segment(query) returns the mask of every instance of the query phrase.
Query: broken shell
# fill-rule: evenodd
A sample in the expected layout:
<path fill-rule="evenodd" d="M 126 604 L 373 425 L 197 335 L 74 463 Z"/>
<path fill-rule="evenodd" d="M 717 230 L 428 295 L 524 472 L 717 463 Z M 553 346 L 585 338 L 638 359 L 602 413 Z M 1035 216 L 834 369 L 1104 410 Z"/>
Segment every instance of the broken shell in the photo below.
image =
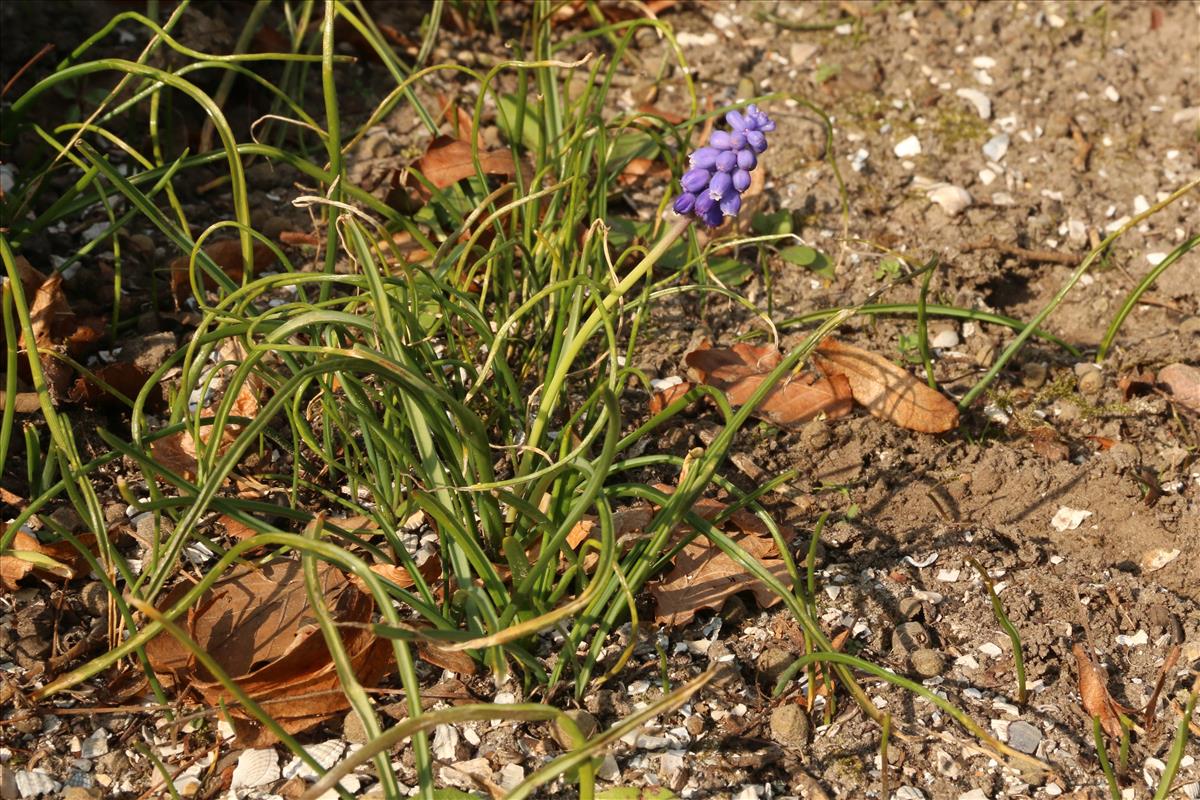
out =
<path fill-rule="evenodd" d="M 956 216 L 972 204 L 972 198 L 964 188 L 948 184 L 943 184 L 930 190 L 927 195 L 930 200 L 941 207 L 949 216 Z"/>
<path fill-rule="evenodd" d="M 973 105 L 980 117 L 985 120 L 990 118 L 992 109 L 990 98 L 982 92 L 976 89 L 970 88 L 961 88 L 956 91 L 956 95 L 966 100 Z"/>

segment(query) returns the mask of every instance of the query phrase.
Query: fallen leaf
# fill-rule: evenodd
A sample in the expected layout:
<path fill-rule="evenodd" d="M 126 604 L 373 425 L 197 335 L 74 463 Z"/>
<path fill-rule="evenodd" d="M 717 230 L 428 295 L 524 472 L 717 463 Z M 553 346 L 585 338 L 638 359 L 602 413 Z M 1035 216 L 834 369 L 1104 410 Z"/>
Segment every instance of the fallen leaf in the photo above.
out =
<path fill-rule="evenodd" d="M 1091 717 L 1099 717 L 1103 729 L 1111 738 L 1121 738 L 1121 727 L 1119 719 L 1120 706 L 1115 703 L 1107 689 L 1107 674 L 1091 658 L 1080 643 L 1076 642 L 1072 648 L 1076 661 L 1081 699 L 1084 711 Z"/>
<path fill-rule="evenodd" d="M 827 338 L 818 347 L 813 357 L 817 367 L 827 376 L 842 374 L 848 379 L 854 400 L 876 417 L 890 421 L 899 426 L 926 433 L 941 433 L 957 426 L 959 415 L 956 406 L 942 394 L 931 388 L 907 371 L 880 355 Z"/>
<path fill-rule="evenodd" d="M 235 567 L 206 591 L 188 611 L 185 627 L 194 640 L 290 734 L 306 730 L 349 707 L 331 657 L 309 604 L 300 560 L 277 560 L 261 568 L 248 564 Z M 342 572 L 322 562 L 317 566 L 323 599 L 336 625 L 357 678 L 370 687 L 386 673 L 390 664 L 390 646 L 368 628 L 375 606 L 371 596 L 359 590 Z M 243 746 L 260 746 L 275 739 L 272 734 L 257 723 L 185 647 L 165 632 L 149 641 L 145 650 L 151 665 L 164 684 L 185 693 L 195 693 L 209 705 L 225 704 L 234 720 Z M 167 594 L 157 607 L 167 610 L 192 588 L 186 581 Z"/>
<path fill-rule="evenodd" d="M 0 557 L 0 588 L 10 592 L 17 592 L 19 581 L 32 573 L 69 581 L 90 570 L 86 560 L 70 542 L 63 541 L 50 543 L 43 543 L 24 531 L 18 531 L 9 547 Z M 96 537 L 91 534 L 84 534 L 78 537 L 84 546 L 94 548 Z"/>
<path fill-rule="evenodd" d="M 1158 384 L 1163 387 L 1172 402 L 1195 413 L 1200 414 L 1200 368 L 1180 363 L 1172 363 L 1158 372 Z"/>
<path fill-rule="evenodd" d="M 670 169 L 666 164 L 643 157 L 635 157 L 629 161 L 618 175 L 618 183 L 623 186 L 628 186 L 636 183 L 648 176 L 653 178 L 666 179 L 670 177 L 671 173 Z"/>
<path fill-rule="evenodd" d="M 681 382 L 672 385 L 662 390 L 653 392 L 650 398 L 649 404 L 649 412 L 653 415 L 658 413 L 691 390 L 693 384 L 686 382 Z"/>
<path fill-rule="evenodd" d="M 240 283 L 244 276 L 245 263 L 242 254 L 240 238 L 217 241 L 202 248 L 204 252 L 234 283 Z M 189 271 L 190 256 L 184 254 L 170 263 L 171 289 L 177 308 L 182 307 L 183 303 L 191 294 L 191 285 Z M 265 269 L 275 262 L 274 252 L 265 244 L 256 240 L 253 244 L 254 271 L 258 272 Z M 215 290 L 218 286 L 217 281 L 210 276 L 196 263 L 197 276 L 202 279 L 202 285 L 207 290 Z"/>
<path fill-rule="evenodd" d="M 122 361 L 106 365 L 94 371 L 95 378 L 107 384 L 130 400 L 134 399 L 148 381 L 149 374 L 131 362 Z M 120 407 L 124 404 L 96 381 L 81 375 L 68 392 L 69 399 L 93 407 L 104 404 Z M 148 398 L 147 409 L 153 413 L 163 408 L 165 404 L 165 396 L 161 386 L 151 390 Z"/>
<path fill-rule="evenodd" d="M 769 587 L 752 575 L 740 564 L 705 537 L 697 536 L 676 556 L 672 570 L 659 581 L 650 585 L 649 589 L 656 602 L 656 622 L 677 626 L 686 625 L 700 609 L 719 609 L 730 595 L 749 590 L 763 609 L 774 605 L 781 600 Z M 741 510 L 733 514 L 727 523 L 738 530 L 730 535 L 734 542 L 756 560 L 787 587 L 791 582 L 785 563 L 780 559 L 775 542 L 764 525 L 754 514 Z M 726 509 L 725 504 L 709 498 L 698 499 L 691 511 L 710 521 Z M 674 532 L 677 537 L 689 529 L 683 526 Z M 669 487 L 658 486 L 660 490 L 670 491 Z"/>
<path fill-rule="evenodd" d="M 196 442 L 190 430 L 183 430 L 151 442 L 151 453 L 156 461 L 189 480 L 196 475 L 198 450 Z M 234 366 L 246 358 L 245 347 L 235 339 L 227 339 L 220 347 L 218 352 L 222 361 L 227 362 L 220 370 L 218 376 L 208 383 L 212 396 L 209 406 L 201 413 L 200 417 L 211 417 L 219 405 L 234 371 Z M 253 419 L 261 408 L 261 398 L 266 390 L 266 384 L 260 376 L 251 373 L 239 387 L 237 395 L 230 409 L 231 416 Z M 200 426 L 200 439 L 206 444 L 215 444 L 222 453 L 236 440 L 245 425 L 235 422 L 226 425 L 214 443 L 213 425 L 207 424 Z"/>
<path fill-rule="evenodd" d="M 465 652 L 444 649 L 431 642 L 421 640 L 417 644 L 417 650 L 420 658 L 432 665 L 459 675 L 473 676 L 477 670 L 475 661 Z"/>
<path fill-rule="evenodd" d="M 1118 385 L 1122 392 L 1123 399 L 1127 401 L 1132 397 L 1146 395 L 1153 391 L 1155 380 L 1154 372 L 1133 372 L 1123 376 L 1118 380 Z"/>
<path fill-rule="evenodd" d="M 13 404 L 15 413 L 22 414 L 29 414 L 41 412 L 40 402 L 38 392 L 18 392 L 13 395 Z M 7 407 L 8 401 L 8 396 L 5 391 L 0 390 L 0 411 L 2 411 Z"/>
<path fill-rule="evenodd" d="M 444 189 L 461 180 L 477 174 L 471 144 L 448 136 L 438 136 L 430 145 L 425 154 L 419 158 L 414 166 L 435 188 Z M 513 177 L 517 170 L 511 151 L 504 149 L 477 151 L 483 174 L 507 177 Z M 424 184 L 409 173 L 405 178 L 405 184 L 423 199 L 428 200 L 431 194 Z"/>
<path fill-rule="evenodd" d="M 685 362 L 696 379 L 723 391 L 731 405 L 745 404 L 765 380 L 767 375 L 782 360 L 779 351 L 772 346 L 755 346 L 742 343 L 729 348 L 710 348 L 706 342 L 685 357 Z M 810 375 L 783 379 L 771 389 L 755 411 L 755 415 L 777 425 L 794 426 L 823 414 L 830 418 L 844 416 L 851 408 L 850 383 L 841 375 L 825 379 L 815 379 Z"/>

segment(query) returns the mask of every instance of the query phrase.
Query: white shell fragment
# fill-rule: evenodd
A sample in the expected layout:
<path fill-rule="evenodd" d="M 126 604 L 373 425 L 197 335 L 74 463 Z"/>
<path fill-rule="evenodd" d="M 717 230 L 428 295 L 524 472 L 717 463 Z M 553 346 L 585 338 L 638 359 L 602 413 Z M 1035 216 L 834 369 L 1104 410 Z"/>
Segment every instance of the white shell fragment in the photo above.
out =
<path fill-rule="evenodd" d="M 31 798 L 43 795 L 55 795 L 61 788 L 61 784 L 54 780 L 51 775 L 40 769 L 17 771 L 15 775 L 16 787 L 21 798 Z"/>
<path fill-rule="evenodd" d="M 930 338 L 930 346 L 936 349 L 947 349 L 956 347 L 960 342 L 958 333 L 952 329 L 944 329 L 937 332 L 934 336 Z"/>
<path fill-rule="evenodd" d="M 1001 133 L 994 136 L 985 143 L 982 148 L 982 152 L 987 159 L 992 162 L 999 162 L 1006 155 L 1010 142 L 1010 136 L 1006 133 Z"/>
<path fill-rule="evenodd" d="M 338 761 L 346 747 L 346 743 L 340 740 L 335 739 L 308 746 L 303 749 L 323 768 L 328 770 Z M 298 776 L 305 780 L 310 781 L 316 780 L 317 776 L 310 766 L 303 761 L 299 757 L 293 756 L 292 760 L 283 768 L 282 775 L 286 780 Z"/>
<path fill-rule="evenodd" d="M 233 772 L 230 786 L 231 790 L 260 787 L 279 779 L 281 773 L 276 752 L 272 749 L 250 749 L 242 753 Z"/>
<path fill-rule="evenodd" d="M 938 205 L 950 216 L 955 216 L 971 205 L 972 199 L 969 193 L 963 188 L 949 184 L 942 184 L 929 190 L 927 197 L 934 203 Z"/>
<path fill-rule="evenodd" d="M 914 134 L 897 143 L 894 147 L 894 154 L 900 158 L 907 158 L 919 155 L 922 151 L 921 144 L 919 140 Z"/>
<path fill-rule="evenodd" d="M 919 569 L 932 565 L 938 559 L 938 552 L 935 551 L 919 559 L 915 559 L 910 555 L 905 556 L 904 560 L 912 566 Z"/>
<path fill-rule="evenodd" d="M 992 111 L 992 106 L 990 98 L 982 92 L 976 89 L 970 88 L 961 88 L 956 91 L 957 96 L 966 100 L 973 106 L 981 118 L 985 120 L 990 119 Z"/>
<path fill-rule="evenodd" d="M 1085 510 L 1071 508 L 1064 506 L 1059 508 L 1051 520 L 1051 526 L 1056 530 L 1060 532 L 1077 529 L 1088 517 L 1092 516 L 1093 512 Z"/>
<path fill-rule="evenodd" d="M 1154 548 L 1144 553 L 1141 560 L 1141 565 L 1144 570 L 1149 571 L 1155 571 L 1164 567 L 1176 559 L 1181 554 L 1179 549 Z"/>

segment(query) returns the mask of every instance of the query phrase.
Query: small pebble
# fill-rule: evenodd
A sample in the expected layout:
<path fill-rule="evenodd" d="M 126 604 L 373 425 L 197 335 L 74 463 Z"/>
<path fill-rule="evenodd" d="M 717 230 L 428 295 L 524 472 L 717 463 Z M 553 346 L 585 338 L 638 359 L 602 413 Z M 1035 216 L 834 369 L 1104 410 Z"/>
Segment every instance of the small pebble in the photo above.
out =
<path fill-rule="evenodd" d="M 1104 89 L 1105 98 L 1115 103 L 1120 101 L 1120 95 L 1116 88 L 1110 85 Z"/>
<path fill-rule="evenodd" d="M 1042 738 L 1040 730 L 1034 726 L 1022 720 L 1015 720 L 1009 724 L 1007 732 L 1008 744 L 1015 749 L 1027 754 L 1034 754 Z"/>
<path fill-rule="evenodd" d="M 934 203 L 941 207 L 949 216 L 956 216 L 971 205 L 972 199 L 969 193 L 961 187 L 949 184 L 943 184 L 931 189 L 926 196 Z"/>
<path fill-rule="evenodd" d="M 949 328 L 938 331 L 930 340 L 930 346 L 936 349 L 947 349 L 955 347 L 961 342 L 957 333 L 953 328 Z"/>
<path fill-rule="evenodd" d="M 1092 396 L 1099 394 L 1104 385 L 1104 377 L 1098 365 L 1084 362 L 1075 365 L 1075 373 L 1077 377 L 1077 388 L 1081 394 Z"/>
<path fill-rule="evenodd" d="M 918 155 L 922 152 L 921 144 L 919 140 L 914 134 L 897 143 L 894 148 L 894 154 L 899 158 L 909 158 Z"/>
<path fill-rule="evenodd" d="M 1022 382 L 1025 387 L 1033 389 L 1039 388 L 1045 383 L 1048 372 L 1048 367 L 1046 363 L 1042 362 L 1027 362 L 1022 367 Z"/>
<path fill-rule="evenodd" d="M 790 651 L 781 647 L 772 646 L 766 648 L 759 657 L 757 661 L 758 676 L 763 687 L 769 690 L 773 688 L 784 670 L 795 660 L 796 656 Z"/>
<path fill-rule="evenodd" d="M 563 713 L 577 725 L 585 739 L 590 738 L 599 727 L 597 719 L 588 711 L 581 709 L 568 709 Z M 558 718 L 551 722 L 551 734 L 555 741 L 565 750 L 571 750 L 575 745 L 567 731 Z"/>

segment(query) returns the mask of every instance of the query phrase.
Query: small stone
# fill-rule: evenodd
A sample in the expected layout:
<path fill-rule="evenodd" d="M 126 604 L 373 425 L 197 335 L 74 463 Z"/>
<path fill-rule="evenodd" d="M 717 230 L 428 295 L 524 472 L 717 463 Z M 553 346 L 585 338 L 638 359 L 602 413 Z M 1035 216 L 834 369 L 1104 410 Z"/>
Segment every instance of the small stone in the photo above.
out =
<path fill-rule="evenodd" d="M 898 605 L 898 609 L 902 617 L 909 620 L 913 620 L 925 613 L 925 603 L 921 598 L 910 596 L 901 599 Z"/>
<path fill-rule="evenodd" d="M 1104 386 L 1104 377 L 1099 365 L 1084 362 L 1075 365 L 1074 369 L 1077 377 L 1077 388 L 1081 394 L 1092 396 L 1097 395 Z"/>
<path fill-rule="evenodd" d="M 67 786 L 63 791 L 61 795 L 61 800 L 99 800 L 103 795 L 103 790 L 98 787 Z"/>
<path fill-rule="evenodd" d="M 790 703 L 778 706 L 772 711 L 770 719 L 770 730 L 773 741 L 795 753 L 806 747 L 811 731 L 811 724 L 805 711 L 798 705 Z"/>
<path fill-rule="evenodd" d="M 978 646 L 979 652 L 992 658 L 997 658 L 1001 656 L 1003 652 L 999 646 L 992 642 L 986 642 Z"/>
<path fill-rule="evenodd" d="M 1015 749 L 1027 754 L 1034 754 L 1042 738 L 1040 730 L 1034 726 L 1022 720 L 1015 720 L 1010 723 L 1007 730 L 1008 744 Z"/>
<path fill-rule="evenodd" d="M 1045 384 L 1048 373 L 1048 365 L 1043 362 L 1027 362 L 1022 367 L 1022 382 L 1025 387 L 1033 389 L 1039 388 Z"/>
<path fill-rule="evenodd" d="M 343 723 L 343 736 L 345 740 L 351 743 L 362 744 L 368 741 L 367 733 L 357 712 L 352 710 L 345 717 Z"/>
<path fill-rule="evenodd" d="M 795 655 L 790 651 L 781 647 L 772 646 L 765 649 L 757 660 L 757 666 L 760 683 L 764 688 L 769 690 L 774 687 L 783 671 L 796 659 Z"/>
<path fill-rule="evenodd" d="M 930 346 L 936 349 L 948 349 L 956 347 L 961 342 L 957 331 L 952 328 L 945 328 L 934 333 L 929 342 Z"/>
<path fill-rule="evenodd" d="M 991 118 L 992 107 L 990 98 L 982 92 L 976 89 L 970 88 L 961 88 L 956 91 L 957 96 L 966 100 L 973 106 L 981 118 L 985 120 Z"/>
<path fill-rule="evenodd" d="M 899 656 L 912 652 L 918 649 L 928 647 L 931 641 L 929 633 L 920 622 L 907 622 L 897 626 L 892 633 L 891 646 L 893 654 Z"/>
<path fill-rule="evenodd" d="M 939 651 L 929 648 L 920 648 L 911 653 L 910 660 L 914 671 L 923 678 L 931 678 L 942 674 L 946 663 L 945 656 Z"/>
<path fill-rule="evenodd" d="M 1105 97 L 1112 102 L 1117 103 L 1120 99 L 1120 95 L 1116 88 L 1109 84 L 1104 91 Z"/>
<path fill-rule="evenodd" d="M 103 584 L 98 581 L 94 581 L 85 585 L 80 592 L 80 600 L 83 607 L 91 617 L 99 617 L 107 614 L 109 595 Z"/>
<path fill-rule="evenodd" d="M 990 161 L 998 163 L 1006 155 L 1010 142 L 1010 136 L 1006 133 L 1001 133 L 994 136 L 985 143 L 982 148 L 983 155 Z"/>
<path fill-rule="evenodd" d="M 619 781 L 621 777 L 621 772 L 618 763 L 612 753 L 606 753 L 603 759 L 596 770 L 596 777 L 604 781 L 613 782 Z"/>
<path fill-rule="evenodd" d="M 1161 569 L 1169 564 L 1179 556 L 1181 551 L 1178 549 L 1154 548 L 1143 553 L 1141 564 L 1144 570 L 1151 572 Z"/>
<path fill-rule="evenodd" d="M 990 800 L 989 796 L 981 789 L 976 788 L 959 795 L 958 800 Z"/>
<path fill-rule="evenodd" d="M 981 182 L 986 186 L 991 185 L 995 180 L 997 176 L 995 172 L 988 168 L 986 168 L 979 171 L 978 176 Z"/>
<path fill-rule="evenodd" d="M 989 56 L 977 56 L 972 59 L 972 66 L 978 69 L 990 69 L 995 67 L 997 63 L 995 59 Z"/>
<path fill-rule="evenodd" d="M 922 152 L 921 144 L 919 140 L 914 134 L 897 143 L 894 147 L 894 154 L 899 158 L 909 158 L 918 155 Z"/>
<path fill-rule="evenodd" d="M 956 216 L 972 204 L 972 199 L 969 193 L 961 187 L 949 184 L 940 184 L 927 192 L 928 199 L 940 207 L 950 216 Z"/>
<path fill-rule="evenodd" d="M 1083 247 L 1088 241 L 1086 226 L 1083 221 L 1076 219 L 1070 219 L 1067 224 L 1068 232 L 1067 240 L 1069 244 L 1075 247 Z"/>
<path fill-rule="evenodd" d="M 914 787 L 905 785 L 898 788 L 892 796 L 892 800 L 926 800 L 926 796 L 921 790 Z"/>
<path fill-rule="evenodd" d="M 564 713 L 579 729 L 584 738 L 588 739 L 597 731 L 599 726 L 596 717 L 584 709 L 568 709 Z M 560 719 L 556 718 L 551 723 L 551 734 L 555 741 L 565 750 L 573 749 L 576 745 Z"/>
<path fill-rule="evenodd" d="M 520 764 L 510 763 L 503 766 L 500 770 L 500 778 L 499 782 L 500 786 L 506 790 L 511 791 L 524 780 L 524 769 Z"/>

